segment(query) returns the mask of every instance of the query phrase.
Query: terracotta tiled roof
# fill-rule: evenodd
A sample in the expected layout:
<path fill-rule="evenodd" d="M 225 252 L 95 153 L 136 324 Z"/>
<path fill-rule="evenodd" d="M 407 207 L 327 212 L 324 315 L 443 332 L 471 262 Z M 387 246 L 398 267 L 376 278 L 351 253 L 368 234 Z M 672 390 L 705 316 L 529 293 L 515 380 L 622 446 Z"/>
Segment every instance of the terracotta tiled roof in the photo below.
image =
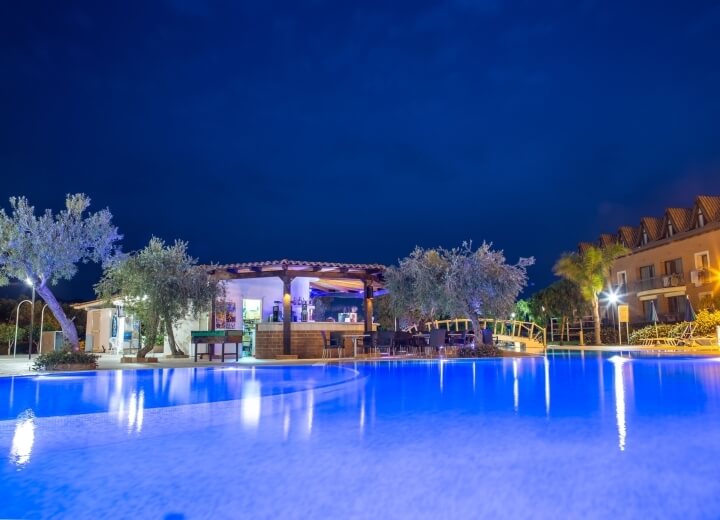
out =
<path fill-rule="evenodd" d="M 217 269 L 241 269 L 264 268 L 281 270 L 287 268 L 324 268 L 367 270 L 383 270 L 387 267 L 381 264 L 363 264 L 341 263 L 310 261 L 303 261 L 283 259 L 284 260 L 236 263 L 213 266 Z"/>
<path fill-rule="evenodd" d="M 697 197 L 696 202 L 703 210 L 707 222 L 711 222 L 720 221 L 720 196 L 708 196 L 702 195 Z"/>
<path fill-rule="evenodd" d="M 685 208 L 667 208 L 663 218 L 649 217 L 642 217 L 639 227 L 621 226 L 616 235 L 618 241 L 631 249 L 642 245 L 643 228 L 647 231 L 648 243 L 667 238 L 668 221 L 672 222 L 674 233 L 681 233 L 690 231 L 697 226 L 697 218 L 698 208 L 702 209 L 706 223 L 720 222 L 720 196 L 713 196 L 701 195 L 696 197 L 695 207 L 691 209 Z M 614 237 L 608 234 L 601 234 L 598 242 L 602 247 L 615 242 Z M 585 242 L 578 245 L 581 252 L 591 244 Z"/>
<path fill-rule="evenodd" d="M 654 217 L 643 217 L 641 220 L 641 229 L 643 228 L 647 231 L 649 240 L 651 241 L 660 239 L 662 236 L 662 219 Z"/>
<path fill-rule="evenodd" d="M 584 254 L 589 248 L 594 247 L 594 244 L 587 242 L 580 242 L 578 245 L 578 249 L 580 254 Z"/>
<path fill-rule="evenodd" d="M 618 231 L 618 235 L 620 242 L 624 245 L 628 247 L 633 247 L 637 242 L 639 238 L 639 229 L 635 227 L 629 226 L 621 226 Z"/>
<path fill-rule="evenodd" d="M 612 245 L 616 244 L 618 240 L 616 236 L 611 234 L 601 234 L 599 238 L 599 245 L 602 247 L 612 246 Z"/>
<path fill-rule="evenodd" d="M 689 230 L 692 224 L 692 220 L 693 210 L 689 208 L 668 208 L 666 211 L 666 217 L 663 226 L 666 228 L 668 218 L 672 223 L 675 232 L 683 232 Z"/>

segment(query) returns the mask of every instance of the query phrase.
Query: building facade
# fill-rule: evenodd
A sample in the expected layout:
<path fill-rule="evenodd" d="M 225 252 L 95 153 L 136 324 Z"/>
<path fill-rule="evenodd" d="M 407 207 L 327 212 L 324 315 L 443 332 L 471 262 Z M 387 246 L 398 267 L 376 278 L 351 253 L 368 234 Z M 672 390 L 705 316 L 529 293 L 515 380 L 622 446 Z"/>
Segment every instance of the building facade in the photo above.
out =
<path fill-rule="evenodd" d="M 623 226 L 614 234 L 603 234 L 595 245 L 601 246 L 618 241 L 631 251 L 613 263 L 609 285 L 620 296 L 620 301 L 629 305 L 631 323 L 653 322 L 653 306 L 660 322 L 674 322 L 685 319 L 688 302 L 696 310 L 707 304 L 709 300 L 717 297 L 720 286 L 720 196 L 698 196 L 692 208 L 668 208 L 662 217 L 643 217 L 638 226 Z M 580 245 L 580 252 L 590 244 L 584 243 Z"/>

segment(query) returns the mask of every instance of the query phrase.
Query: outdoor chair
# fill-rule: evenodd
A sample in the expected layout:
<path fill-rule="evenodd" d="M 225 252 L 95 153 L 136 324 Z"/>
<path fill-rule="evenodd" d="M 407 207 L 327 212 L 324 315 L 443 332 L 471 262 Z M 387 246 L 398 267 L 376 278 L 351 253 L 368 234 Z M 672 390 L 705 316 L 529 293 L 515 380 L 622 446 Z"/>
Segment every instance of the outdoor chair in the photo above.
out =
<path fill-rule="evenodd" d="M 388 355 L 392 354 L 394 339 L 394 331 L 379 331 L 377 334 L 377 343 L 376 348 L 378 353 L 381 354 L 385 351 Z"/>
<path fill-rule="evenodd" d="M 446 345 L 447 330 L 443 329 L 434 329 L 430 331 L 430 335 L 428 348 L 432 351 L 437 351 L 439 355 Z"/>
<path fill-rule="evenodd" d="M 362 338 L 362 347 L 363 353 L 368 354 L 372 354 L 377 352 L 378 338 L 378 332 L 374 331 L 368 333 L 368 336 Z"/>
<path fill-rule="evenodd" d="M 331 332 L 328 339 L 328 335 L 326 331 L 321 331 L 323 342 L 323 347 L 322 358 L 332 357 L 332 351 L 337 350 L 338 356 L 336 357 L 340 358 L 344 350 L 342 334 L 339 332 Z"/>
<path fill-rule="evenodd" d="M 449 336 L 449 340 L 448 351 L 452 351 L 453 354 L 457 354 L 458 348 L 465 347 L 467 343 L 468 335 L 467 331 L 461 331 L 463 332 L 454 333 Z"/>
<path fill-rule="evenodd" d="M 414 354 L 423 354 L 429 346 L 425 337 L 421 335 L 414 335 L 412 338 L 412 350 Z"/>
<path fill-rule="evenodd" d="M 411 332 L 401 331 L 396 331 L 394 336 L 393 351 L 394 354 L 404 353 L 407 354 L 411 351 L 412 347 L 412 340 L 413 338 Z"/>

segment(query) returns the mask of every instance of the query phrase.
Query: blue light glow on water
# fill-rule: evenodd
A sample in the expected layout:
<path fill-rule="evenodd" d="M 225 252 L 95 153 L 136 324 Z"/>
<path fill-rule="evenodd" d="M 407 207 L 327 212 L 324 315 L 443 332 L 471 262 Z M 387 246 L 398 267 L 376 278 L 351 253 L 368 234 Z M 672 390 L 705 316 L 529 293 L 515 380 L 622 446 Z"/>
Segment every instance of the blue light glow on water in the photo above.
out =
<path fill-rule="evenodd" d="M 720 363 L 712 359 L 638 358 L 560 352 L 547 357 L 464 361 L 390 361 L 339 365 L 247 368 L 241 367 L 153 370 L 0 378 L 0 517 L 45 518 L 237 518 L 555 518 L 720 517 Z"/>

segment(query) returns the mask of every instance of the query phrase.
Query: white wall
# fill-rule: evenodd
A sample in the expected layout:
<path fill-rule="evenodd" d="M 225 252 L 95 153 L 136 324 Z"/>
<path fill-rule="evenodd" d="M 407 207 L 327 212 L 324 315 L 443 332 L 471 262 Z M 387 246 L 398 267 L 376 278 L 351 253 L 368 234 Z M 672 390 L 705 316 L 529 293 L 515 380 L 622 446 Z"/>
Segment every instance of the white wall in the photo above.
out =
<path fill-rule="evenodd" d="M 262 299 L 262 321 L 266 322 L 272 314 L 272 308 L 277 300 L 282 309 L 283 283 L 278 277 L 237 280 L 230 280 L 225 282 L 226 294 L 226 300 L 237 302 L 238 322 L 238 328 L 242 327 L 242 299 Z M 310 283 L 316 278 L 308 278 L 301 277 L 291 280 L 291 296 L 293 300 L 299 298 L 309 300 L 310 294 Z"/>
<path fill-rule="evenodd" d="M 107 308 L 101 309 L 93 309 L 87 311 L 86 322 L 86 345 L 87 347 L 88 338 L 92 336 L 93 350 L 96 352 L 102 352 L 102 345 L 108 352 L 111 347 L 110 342 L 110 338 L 112 322 L 112 316 L 115 309 Z"/>
<path fill-rule="evenodd" d="M 195 318 L 188 318 L 176 321 L 173 327 L 174 334 L 177 346 L 187 354 L 191 354 L 192 350 L 190 345 L 191 331 L 203 330 L 207 330 L 208 318 L 208 313 L 203 313 Z M 167 335 L 165 335 L 163 354 L 167 355 L 171 354 Z M 201 348 L 198 352 L 204 352 Z"/>

